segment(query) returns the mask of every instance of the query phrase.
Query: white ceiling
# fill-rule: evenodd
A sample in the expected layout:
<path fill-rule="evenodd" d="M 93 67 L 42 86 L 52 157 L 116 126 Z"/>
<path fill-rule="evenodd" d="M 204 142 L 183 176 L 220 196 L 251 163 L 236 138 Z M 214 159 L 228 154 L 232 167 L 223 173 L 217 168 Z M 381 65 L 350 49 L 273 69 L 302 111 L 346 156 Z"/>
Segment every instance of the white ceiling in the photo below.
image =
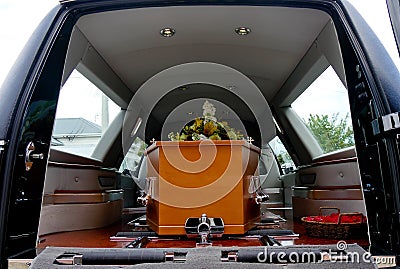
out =
<path fill-rule="evenodd" d="M 165 69 L 179 64 L 191 62 L 212 62 L 227 65 L 241 72 L 250 78 L 262 91 L 266 98 L 270 100 L 284 83 L 329 20 L 329 16 L 321 11 L 308 9 L 275 7 L 230 6 L 188 6 L 186 7 L 168 7 L 122 10 L 92 14 L 82 17 L 78 22 L 78 27 L 88 40 L 131 91 L 135 92 L 141 85 L 154 75 Z M 173 27 L 177 33 L 171 38 L 166 38 L 160 35 L 160 30 L 165 27 Z M 240 26 L 245 26 L 251 28 L 251 33 L 246 36 L 238 36 L 233 29 Z M 231 86 L 236 85 L 233 80 Z"/>

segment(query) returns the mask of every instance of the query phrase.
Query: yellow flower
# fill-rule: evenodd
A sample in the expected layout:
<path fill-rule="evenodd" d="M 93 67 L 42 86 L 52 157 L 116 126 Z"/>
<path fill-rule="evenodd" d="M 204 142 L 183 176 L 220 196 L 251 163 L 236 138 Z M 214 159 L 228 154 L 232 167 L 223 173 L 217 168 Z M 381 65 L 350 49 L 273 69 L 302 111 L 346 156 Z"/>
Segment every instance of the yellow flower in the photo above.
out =
<path fill-rule="evenodd" d="M 180 136 L 179 133 L 176 133 L 172 132 L 168 134 L 168 138 L 172 141 L 178 141 L 180 140 Z"/>
<path fill-rule="evenodd" d="M 183 141 L 187 140 L 188 135 L 187 135 L 183 133 L 182 133 L 179 138 L 179 140 Z"/>
<path fill-rule="evenodd" d="M 196 118 L 195 121 L 194 125 L 196 126 L 196 129 L 202 126 L 203 124 L 203 120 L 200 118 Z"/>
<path fill-rule="evenodd" d="M 235 129 L 230 127 L 227 121 L 218 121 L 215 116 L 215 108 L 210 102 L 206 101 L 203 106 L 203 117 L 197 117 L 192 120 L 185 125 L 182 129 L 181 134 L 175 133 L 177 134 L 171 133 L 168 136 L 169 139 L 173 141 L 179 140 L 180 141 L 195 140 L 193 141 L 204 139 L 218 140 L 227 139 L 234 140 L 243 138 L 243 134 Z"/>
<path fill-rule="evenodd" d="M 213 123 L 215 122 L 210 121 L 208 122 L 204 125 L 204 133 L 206 136 L 210 136 L 211 135 L 215 132 L 217 131 L 217 126 Z"/>
<path fill-rule="evenodd" d="M 230 140 L 236 140 L 237 138 L 237 136 L 234 131 L 230 130 L 232 131 L 228 131 L 227 134 Z"/>
<path fill-rule="evenodd" d="M 219 122 L 222 127 L 224 127 L 228 126 L 228 123 L 226 121 L 222 121 L 220 122 Z"/>
<path fill-rule="evenodd" d="M 214 133 L 213 135 L 209 137 L 209 139 L 214 140 L 221 140 L 221 138 L 218 134 Z"/>

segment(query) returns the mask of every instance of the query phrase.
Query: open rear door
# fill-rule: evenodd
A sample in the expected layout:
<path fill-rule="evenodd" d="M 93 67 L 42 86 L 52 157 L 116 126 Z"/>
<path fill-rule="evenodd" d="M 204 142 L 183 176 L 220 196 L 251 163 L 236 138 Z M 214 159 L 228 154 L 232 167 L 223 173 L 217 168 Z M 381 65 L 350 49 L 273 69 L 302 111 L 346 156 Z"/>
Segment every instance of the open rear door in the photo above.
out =
<path fill-rule="evenodd" d="M 399 45 L 400 35 L 400 0 L 386 0 L 390 18 L 394 34 L 397 45 L 398 50 L 400 56 L 400 49 Z"/>

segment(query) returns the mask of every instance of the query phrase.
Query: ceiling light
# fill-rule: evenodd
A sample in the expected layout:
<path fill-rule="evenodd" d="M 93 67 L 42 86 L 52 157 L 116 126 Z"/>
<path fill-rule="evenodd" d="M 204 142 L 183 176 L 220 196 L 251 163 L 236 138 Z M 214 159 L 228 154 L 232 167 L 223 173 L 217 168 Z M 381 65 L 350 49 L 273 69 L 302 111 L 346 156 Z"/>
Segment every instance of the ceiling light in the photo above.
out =
<path fill-rule="evenodd" d="M 175 30 L 172 28 L 162 28 L 164 29 L 160 30 L 160 34 L 165 37 L 171 37 L 175 34 Z"/>
<path fill-rule="evenodd" d="M 250 33 L 251 31 L 251 29 L 246 27 L 239 27 L 235 29 L 235 32 L 239 35 L 246 35 Z"/>

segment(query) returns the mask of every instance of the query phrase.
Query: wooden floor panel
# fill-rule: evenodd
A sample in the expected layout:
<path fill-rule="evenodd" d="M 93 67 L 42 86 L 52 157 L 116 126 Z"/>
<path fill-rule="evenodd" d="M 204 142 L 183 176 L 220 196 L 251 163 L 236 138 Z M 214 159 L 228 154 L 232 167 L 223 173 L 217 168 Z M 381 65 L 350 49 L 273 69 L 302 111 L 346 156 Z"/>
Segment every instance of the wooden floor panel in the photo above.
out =
<path fill-rule="evenodd" d="M 39 239 L 39 243 L 37 247 L 39 251 L 47 246 L 62 247 L 104 248 L 124 248 L 132 242 L 129 240 L 110 240 L 110 237 L 116 236 L 117 232 L 126 231 L 132 231 L 132 226 L 127 225 L 128 222 L 138 217 L 138 215 L 124 215 L 120 221 L 108 227 L 96 229 L 57 233 L 43 236 Z M 294 233 L 299 234 L 299 238 L 292 240 L 278 240 L 284 245 L 316 245 L 335 244 L 340 240 L 334 239 L 316 238 L 307 236 L 304 228 L 300 221 L 289 221 L 281 225 L 281 228 L 286 229 L 290 229 L 294 231 Z M 250 239 L 250 240 L 237 239 L 223 242 L 224 240 L 212 239 L 214 246 L 257 246 L 261 245 L 260 243 Z M 177 247 L 176 243 L 177 241 L 153 239 L 147 245 L 147 247 L 155 247 L 162 248 Z M 367 237 L 362 239 L 350 239 L 346 240 L 346 243 L 356 243 L 363 247 L 367 247 L 369 244 Z M 195 240 L 183 240 L 180 247 L 195 247 Z"/>

